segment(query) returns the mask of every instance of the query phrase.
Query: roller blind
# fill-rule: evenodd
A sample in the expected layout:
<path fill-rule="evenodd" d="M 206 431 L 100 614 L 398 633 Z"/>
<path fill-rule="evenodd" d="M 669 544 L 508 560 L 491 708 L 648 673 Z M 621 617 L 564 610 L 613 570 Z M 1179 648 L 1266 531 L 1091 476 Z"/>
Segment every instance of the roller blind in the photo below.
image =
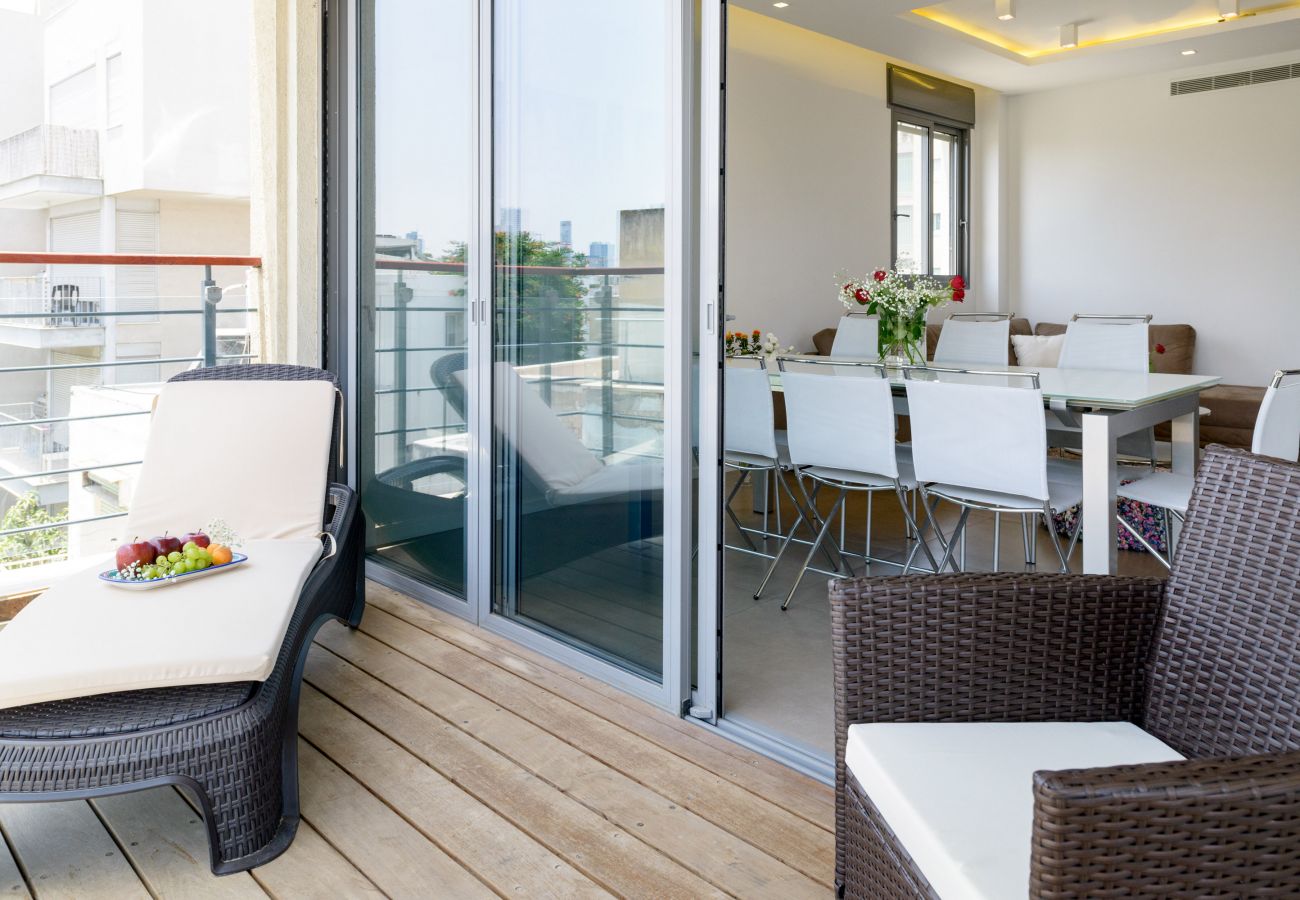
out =
<path fill-rule="evenodd" d="M 910 111 L 928 116 L 947 120 L 968 127 L 973 127 L 975 123 L 975 94 L 971 88 L 921 73 L 890 64 L 887 68 L 887 98 L 890 106 L 901 111 Z"/>

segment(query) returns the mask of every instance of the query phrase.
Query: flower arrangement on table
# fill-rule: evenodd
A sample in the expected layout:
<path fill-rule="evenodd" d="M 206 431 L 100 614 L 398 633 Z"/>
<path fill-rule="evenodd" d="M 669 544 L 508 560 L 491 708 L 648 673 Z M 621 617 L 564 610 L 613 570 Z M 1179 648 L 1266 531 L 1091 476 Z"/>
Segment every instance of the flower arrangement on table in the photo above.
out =
<path fill-rule="evenodd" d="M 794 346 L 783 348 L 775 333 L 768 332 L 765 337 L 759 328 L 750 332 L 729 332 L 725 334 L 724 347 L 725 355 L 729 357 L 770 357 L 780 352 L 793 352 Z"/>
<path fill-rule="evenodd" d="M 891 365 L 924 364 L 926 316 L 929 310 L 942 307 L 951 302 L 963 302 L 965 298 L 965 284 L 962 276 L 955 276 L 945 284 L 936 278 L 880 268 L 860 280 L 840 274 L 837 279 L 840 285 L 839 296 L 842 305 L 851 312 L 860 311 L 879 317 L 879 349 L 881 360 Z"/>

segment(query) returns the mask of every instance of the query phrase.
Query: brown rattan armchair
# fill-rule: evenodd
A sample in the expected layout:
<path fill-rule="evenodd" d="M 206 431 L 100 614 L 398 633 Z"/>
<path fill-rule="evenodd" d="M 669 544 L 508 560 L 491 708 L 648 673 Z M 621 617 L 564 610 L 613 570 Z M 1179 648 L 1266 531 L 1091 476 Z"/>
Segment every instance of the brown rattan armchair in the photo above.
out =
<path fill-rule="evenodd" d="M 1028 896 L 1058 898 L 1158 896 L 1300 897 L 1300 587 L 1300 465 L 1213 447 L 1204 460 L 1169 581 L 1104 576 L 985 574 L 839 580 L 831 585 L 837 734 L 837 883 L 847 896 L 878 898 L 938 896 L 845 763 L 846 729 L 857 722 L 1132 722 L 1187 757 L 1186 761 L 1035 774 Z"/>

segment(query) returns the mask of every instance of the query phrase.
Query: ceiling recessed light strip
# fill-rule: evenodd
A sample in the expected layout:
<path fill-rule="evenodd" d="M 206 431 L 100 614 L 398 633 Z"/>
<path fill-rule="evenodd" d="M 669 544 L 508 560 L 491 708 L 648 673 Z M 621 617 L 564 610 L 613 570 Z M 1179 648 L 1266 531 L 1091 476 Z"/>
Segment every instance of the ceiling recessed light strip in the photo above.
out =
<path fill-rule="evenodd" d="M 1074 48 L 1078 46 L 1078 27 L 1077 23 L 1070 23 L 1060 26 L 1060 47 L 1064 49 Z"/>
<path fill-rule="evenodd" d="M 995 4 L 997 19 L 1005 21 L 1015 19 L 1015 0 L 996 0 Z"/>

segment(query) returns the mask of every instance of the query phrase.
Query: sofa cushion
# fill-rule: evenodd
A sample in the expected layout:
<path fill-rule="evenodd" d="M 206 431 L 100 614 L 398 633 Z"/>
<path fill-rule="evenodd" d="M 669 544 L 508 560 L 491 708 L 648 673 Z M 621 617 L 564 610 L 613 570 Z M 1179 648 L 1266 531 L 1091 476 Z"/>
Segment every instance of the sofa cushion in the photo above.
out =
<path fill-rule="evenodd" d="M 1196 332 L 1192 326 L 1184 324 L 1151 324 L 1148 333 L 1153 371 L 1164 374 L 1189 374 L 1193 372 Z M 1034 328 L 1034 334 L 1048 336 L 1066 333 L 1065 324 L 1040 322 Z M 1164 347 L 1164 353 L 1157 352 L 1158 347 Z"/>
<path fill-rule="evenodd" d="M 129 591 L 98 580 L 97 573 L 112 567 L 107 560 L 62 579 L 20 612 L 0 633 L 0 708 L 99 694 L 198 684 L 261 681 L 270 675 L 304 583 L 321 554 L 322 544 L 318 538 L 285 540 L 252 540 L 242 548 L 249 561 L 227 572 L 143 591 Z"/>
<path fill-rule="evenodd" d="M 1039 772 L 1171 761 L 1185 757 L 1131 723 L 1104 723 L 897 723 L 852 725 L 848 731 L 845 763 L 940 898 L 987 898 L 993 900 L 1028 895 L 1033 809 L 1033 774 Z"/>
<path fill-rule="evenodd" d="M 1011 339 L 1015 364 L 1033 368 L 1053 368 L 1057 367 L 1064 342 L 1064 335 L 1013 335 Z"/>
<path fill-rule="evenodd" d="M 163 385 L 151 423 L 144 459 L 122 535 L 125 540 L 205 528 L 213 519 L 222 519 L 244 539 L 311 539 L 319 535 L 324 511 L 336 392 L 328 381 L 189 381 Z"/>

